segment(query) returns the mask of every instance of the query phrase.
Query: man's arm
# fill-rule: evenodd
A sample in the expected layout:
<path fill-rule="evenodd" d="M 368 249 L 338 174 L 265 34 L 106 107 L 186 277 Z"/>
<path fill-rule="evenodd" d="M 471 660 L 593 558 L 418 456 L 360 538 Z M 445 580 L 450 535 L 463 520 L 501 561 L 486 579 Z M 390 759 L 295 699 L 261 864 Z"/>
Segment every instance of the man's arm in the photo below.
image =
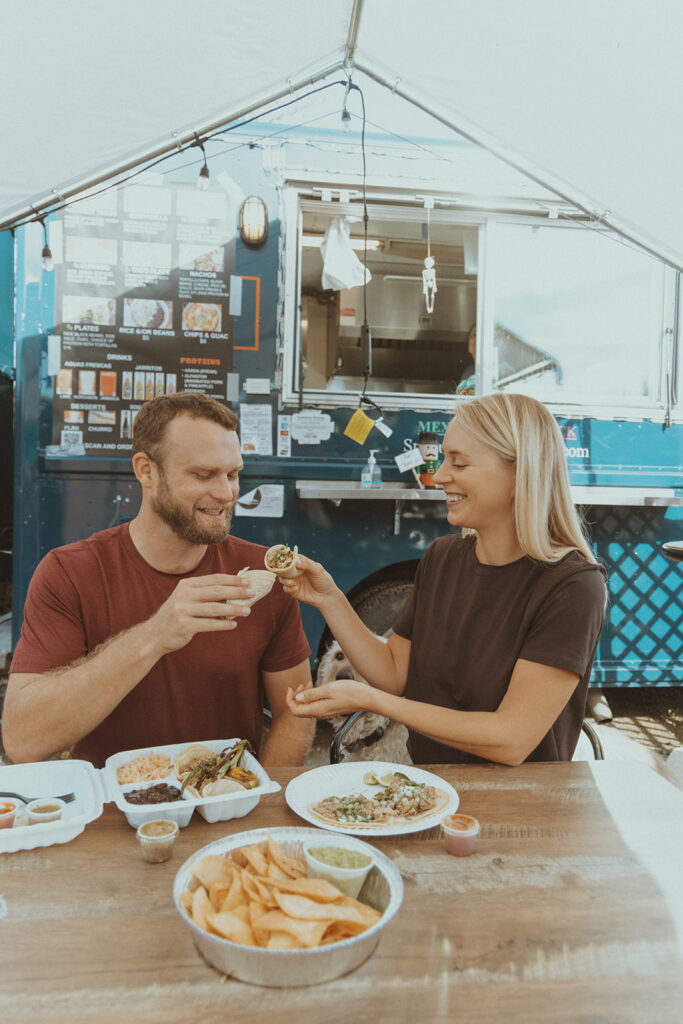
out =
<path fill-rule="evenodd" d="M 291 765 L 302 765 L 311 746 L 315 731 L 315 722 L 309 719 L 296 719 L 289 711 L 286 700 L 287 689 L 310 683 L 311 677 L 308 659 L 292 668 L 276 672 L 263 672 L 264 687 L 273 719 L 269 733 L 264 744 L 260 760 L 264 767 Z"/>
<path fill-rule="evenodd" d="M 14 673 L 10 676 L 5 702 L 2 733 L 6 752 L 16 762 L 39 760 L 72 745 L 92 731 L 145 676 L 162 656 L 185 646 L 196 633 L 234 629 L 240 617 L 250 614 L 250 608 L 226 604 L 229 599 L 253 594 L 246 581 L 222 574 L 181 580 L 165 603 L 150 619 L 106 641 L 86 657 L 60 669 L 43 673 Z"/>

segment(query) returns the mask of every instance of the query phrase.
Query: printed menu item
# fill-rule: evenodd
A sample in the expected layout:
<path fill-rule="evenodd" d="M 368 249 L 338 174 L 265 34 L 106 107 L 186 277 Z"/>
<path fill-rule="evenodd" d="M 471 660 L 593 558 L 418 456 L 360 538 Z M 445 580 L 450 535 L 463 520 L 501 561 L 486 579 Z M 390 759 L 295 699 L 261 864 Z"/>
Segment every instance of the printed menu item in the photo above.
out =
<path fill-rule="evenodd" d="M 193 183 L 181 184 L 162 181 L 158 184 L 140 182 L 84 201 L 62 212 L 61 250 L 55 264 L 54 334 L 60 346 L 54 381 L 51 454 L 125 456 L 130 451 L 134 418 L 144 402 L 165 394 L 195 389 L 225 402 L 227 374 L 232 370 L 233 327 L 236 315 L 242 315 L 239 303 L 230 307 L 230 280 L 237 280 L 234 263 L 237 211 L 227 194 L 219 187 L 200 194 Z"/>

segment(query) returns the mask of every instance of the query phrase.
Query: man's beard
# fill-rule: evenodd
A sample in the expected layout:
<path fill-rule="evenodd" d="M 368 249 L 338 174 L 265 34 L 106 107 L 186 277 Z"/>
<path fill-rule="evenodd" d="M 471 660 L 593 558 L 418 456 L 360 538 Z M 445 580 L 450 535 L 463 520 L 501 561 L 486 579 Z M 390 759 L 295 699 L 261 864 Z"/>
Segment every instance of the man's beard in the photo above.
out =
<path fill-rule="evenodd" d="M 196 521 L 193 511 L 189 511 L 173 498 L 167 485 L 164 473 L 160 469 L 160 483 L 157 495 L 152 500 L 152 506 L 157 515 L 166 523 L 181 540 L 194 544 L 211 545 L 223 542 L 229 535 L 235 502 L 225 506 L 223 520 L 213 525 L 207 523 L 204 527 Z"/>

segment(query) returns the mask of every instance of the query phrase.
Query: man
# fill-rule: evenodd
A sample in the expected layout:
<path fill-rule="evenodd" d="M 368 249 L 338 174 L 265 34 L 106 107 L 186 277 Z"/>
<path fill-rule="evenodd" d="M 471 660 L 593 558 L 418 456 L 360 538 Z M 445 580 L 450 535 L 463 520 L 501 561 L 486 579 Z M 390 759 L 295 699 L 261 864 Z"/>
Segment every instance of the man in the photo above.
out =
<path fill-rule="evenodd" d="M 182 393 L 157 398 L 143 405 L 135 421 L 132 463 L 142 490 L 141 508 L 135 520 L 49 552 L 36 569 L 27 595 L 22 633 L 12 661 L 4 711 L 3 738 L 8 755 L 15 761 L 39 760 L 65 748 L 99 766 L 115 751 L 185 741 L 245 737 L 259 750 L 264 694 L 274 718 L 260 758 L 264 765 L 302 764 L 312 739 L 312 725 L 294 719 L 286 708 L 286 689 L 309 681 L 308 649 L 297 603 L 278 586 L 250 608 L 230 602 L 254 593 L 237 574 L 243 567 L 262 568 L 266 548 L 229 536 L 231 519 L 239 493 L 238 475 L 242 465 L 235 413 L 202 394 Z"/>

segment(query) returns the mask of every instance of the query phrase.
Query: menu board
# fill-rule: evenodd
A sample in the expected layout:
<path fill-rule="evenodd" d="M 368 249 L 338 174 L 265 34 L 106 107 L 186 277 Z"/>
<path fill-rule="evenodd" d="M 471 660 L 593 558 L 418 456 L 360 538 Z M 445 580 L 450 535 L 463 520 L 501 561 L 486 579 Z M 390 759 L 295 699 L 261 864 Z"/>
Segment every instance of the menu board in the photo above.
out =
<path fill-rule="evenodd" d="M 193 186 L 163 182 L 110 191 L 64 210 L 57 240 L 61 250 L 55 253 L 55 330 L 50 349 L 54 389 L 51 444 L 47 454 L 124 456 L 131 448 L 133 422 L 144 400 L 182 390 L 198 391 L 225 402 L 228 373 L 232 370 L 233 315 L 240 310 L 229 302 L 232 279 L 236 298 L 241 297 L 241 279 L 234 277 L 235 230 L 236 216 L 228 195 L 221 189 L 202 191 Z"/>

